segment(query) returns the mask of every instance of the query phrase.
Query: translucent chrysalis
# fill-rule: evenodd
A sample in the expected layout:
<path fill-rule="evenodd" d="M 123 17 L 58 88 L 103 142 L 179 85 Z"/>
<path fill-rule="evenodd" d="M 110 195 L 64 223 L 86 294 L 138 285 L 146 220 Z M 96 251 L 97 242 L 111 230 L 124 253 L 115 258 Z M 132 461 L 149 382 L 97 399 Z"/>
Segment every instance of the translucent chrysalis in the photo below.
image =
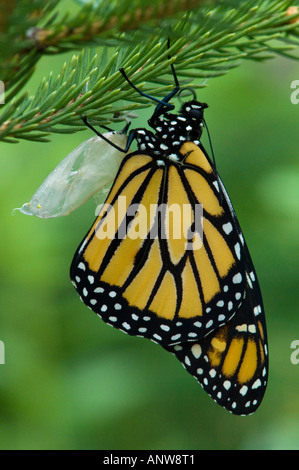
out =
<path fill-rule="evenodd" d="M 60 162 L 58 166 L 52 171 L 31 198 L 30 202 L 23 204 L 20 210 L 23 214 L 30 215 L 34 215 L 43 218 L 53 218 L 67 215 L 76 209 L 85 202 L 108 185 L 112 183 L 118 170 L 121 161 L 124 157 L 125 153 L 118 150 L 99 136 L 95 136 L 82 143 Z M 102 135 L 111 142 L 121 148 L 126 148 L 127 136 L 125 133 L 113 132 L 108 132 Z"/>

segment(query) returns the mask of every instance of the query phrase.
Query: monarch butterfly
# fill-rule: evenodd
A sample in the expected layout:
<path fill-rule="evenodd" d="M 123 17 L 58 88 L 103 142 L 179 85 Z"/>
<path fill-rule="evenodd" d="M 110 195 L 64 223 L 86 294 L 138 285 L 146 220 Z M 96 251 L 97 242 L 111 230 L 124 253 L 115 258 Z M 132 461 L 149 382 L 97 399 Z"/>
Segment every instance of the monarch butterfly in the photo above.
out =
<path fill-rule="evenodd" d="M 126 145 L 127 141 L 126 131 L 128 126 L 126 126 L 123 132 L 108 132 L 103 135 L 103 138 L 97 135 L 83 142 L 78 146 L 66 157 L 57 166 L 48 176 L 34 194 L 29 202 L 24 204 L 19 210 L 26 215 L 34 215 L 41 218 L 53 218 L 68 215 L 110 183 L 111 184 L 114 178 L 124 154 L 107 142 L 107 140 L 117 145 Z"/>
<path fill-rule="evenodd" d="M 215 401 L 234 414 L 247 415 L 255 412 L 263 397 L 267 382 L 268 361 L 266 327 L 262 299 L 255 271 L 234 210 L 214 164 L 200 141 L 205 122 L 204 111 L 207 105 L 194 99 L 184 103 L 177 114 L 173 113 L 174 106 L 169 101 L 181 90 L 173 67 L 174 90 L 161 101 L 138 90 L 121 69 L 129 84 L 141 94 L 158 103 L 148 124 L 155 132 L 142 128 L 131 130 L 128 136 L 128 145 L 135 139 L 139 150 L 130 153 L 123 159 L 105 204 L 77 251 L 71 266 L 71 279 L 83 302 L 107 323 L 131 335 L 141 336 L 154 341 L 176 356 L 188 372 L 192 374 Z M 176 205 L 178 212 L 174 211 L 172 219 L 164 208 Z M 189 217 L 185 222 L 182 215 L 185 207 L 189 208 Z M 179 237 L 173 235 L 178 226 Z M 199 206 L 203 212 L 196 211 Z"/>

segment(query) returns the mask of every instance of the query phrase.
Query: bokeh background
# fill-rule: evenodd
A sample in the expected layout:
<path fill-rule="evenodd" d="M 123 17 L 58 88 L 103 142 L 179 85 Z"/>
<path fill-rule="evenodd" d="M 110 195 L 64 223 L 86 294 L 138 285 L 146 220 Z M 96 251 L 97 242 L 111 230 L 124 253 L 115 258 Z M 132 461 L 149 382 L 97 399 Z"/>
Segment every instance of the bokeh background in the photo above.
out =
<path fill-rule="evenodd" d="M 298 140 L 299 106 L 291 103 L 291 82 L 299 78 L 298 63 L 281 56 L 264 63 L 246 62 L 226 75 L 209 81 L 199 95 L 199 99 L 210 103 L 206 115 L 213 143 L 218 169 L 231 197 L 251 252 L 261 285 L 267 317 L 270 357 L 269 385 L 262 405 L 254 415 L 246 417 L 233 416 L 214 403 L 174 357 L 155 344 L 141 338 L 133 338 L 108 326 L 82 304 L 69 280 L 69 266 L 79 243 L 93 222 L 95 203 L 90 201 L 69 216 L 50 220 L 44 220 L 11 211 L 28 200 L 50 171 L 77 145 L 91 136 L 90 130 L 71 135 L 54 135 L 49 143 L 0 144 L 0 211 L 1 229 L 0 340 L 5 344 L 5 364 L 0 365 L 0 449 L 157 449 L 180 450 L 211 449 L 299 449 L 299 366 L 291 362 L 291 343 L 299 338 L 299 151 Z M 58 73 L 64 60 L 69 60 L 69 55 L 43 58 L 28 88 L 32 94 L 43 76 L 48 74 L 51 69 Z M 132 125 L 143 126 L 154 108 L 150 108 L 139 113 L 139 117 Z"/>

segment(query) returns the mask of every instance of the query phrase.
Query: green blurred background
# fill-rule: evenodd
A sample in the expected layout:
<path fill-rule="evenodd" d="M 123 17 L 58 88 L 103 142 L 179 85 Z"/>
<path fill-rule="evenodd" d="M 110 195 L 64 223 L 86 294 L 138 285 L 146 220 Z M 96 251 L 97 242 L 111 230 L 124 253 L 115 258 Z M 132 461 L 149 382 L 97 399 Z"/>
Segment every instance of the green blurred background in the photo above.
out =
<path fill-rule="evenodd" d="M 262 289 L 267 317 L 270 357 L 269 385 L 262 405 L 254 415 L 246 417 L 233 416 L 214 403 L 174 357 L 155 344 L 141 338 L 132 338 L 108 326 L 82 304 L 69 280 L 69 267 L 75 250 L 93 221 L 95 204 L 91 200 L 69 216 L 58 219 L 44 220 L 11 211 L 26 202 L 48 174 L 75 146 L 92 135 L 90 131 L 69 135 L 53 135 L 51 143 L 1 144 L 0 171 L 1 249 L 1 301 L 0 339 L 5 345 L 5 364 L 0 366 L 0 449 L 155 449 L 184 450 L 207 449 L 299 449 L 299 365 L 291 364 L 291 342 L 299 339 L 299 221 L 299 176 L 298 143 L 299 106 L 291 103 L 291 82 L 299 77 L 298 63 L 285 58 L 277 58 L 262 64 L 246 62 L 225 76 L 209 81 L 198 97 L 210 104 L 206 116 L 212 138 L 218 169 L 230 194 L 254 261 Z M 30 84 L 32 94 L 42 77 L 52 69 L 57 73 L 67 56 L 43 58 Z M 143 125 L 152 112 L 152 107 L 140 113 L 133 126 Z"/>

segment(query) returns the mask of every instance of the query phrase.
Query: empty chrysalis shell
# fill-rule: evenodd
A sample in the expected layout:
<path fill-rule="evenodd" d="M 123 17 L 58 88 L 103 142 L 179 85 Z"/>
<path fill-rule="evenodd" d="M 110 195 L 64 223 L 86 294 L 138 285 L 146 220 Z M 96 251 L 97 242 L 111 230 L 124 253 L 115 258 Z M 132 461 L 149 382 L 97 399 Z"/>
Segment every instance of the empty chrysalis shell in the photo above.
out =
<path fill-rule="evenodd" d="M 58 165 L 49 175 L 31 198 L 30 202 L 24 204 L 20 209 L 23 214 L 30 215 L 34 215 L 43 218 L 53 218 L 67 215 L 76 209 L 106 186 L 113 182 L 121 162 L 125 155 L 125 153 L 118 150 L 99 136 L 95 136 L 82 143 L 76 148 L 66 157 Z M 125 149 L 127 141 L 127 134 L 116 132 L 108 132 L 103 135 L 111 142 L 121 148 Z"/>

